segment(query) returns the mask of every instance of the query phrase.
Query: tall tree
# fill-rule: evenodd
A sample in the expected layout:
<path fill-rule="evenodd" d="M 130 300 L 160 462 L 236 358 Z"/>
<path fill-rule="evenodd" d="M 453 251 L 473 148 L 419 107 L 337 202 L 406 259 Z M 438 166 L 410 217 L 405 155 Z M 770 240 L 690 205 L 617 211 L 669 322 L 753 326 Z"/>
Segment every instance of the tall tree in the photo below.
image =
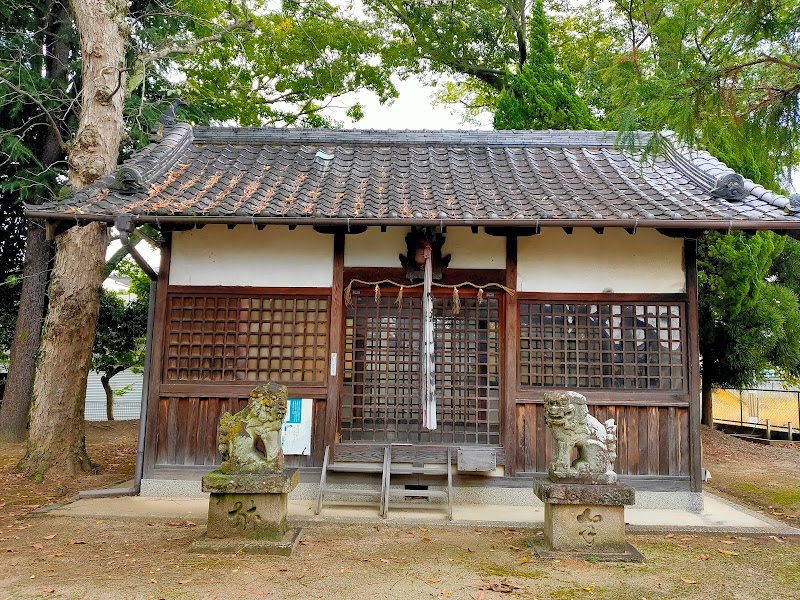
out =
<path fill-rule="evenodd" d="M 119 0 L 73 0 L 70 10 L 80 43 L 75 57 L 80 59 L 81 73 L 73 79 L 80 84 L 78 103 L 80 116 L 75 134 L 69 144 L 68 170 L 69 186 L 75 192 L 114 170 L 122 143 L 129 139 L 124 120 L 126 114 L 139 123 L 147 121 L 147 96 L 154 90 L 167 98 L 171 93 L 163 73 L 176 65 L 174 57 L 194 56 L 208 45 L 242 44 L 241 32 L 254 32 L 256 15 L 263 17 L 271 7 L 258 5 L 253 11 L 247 4 L 190 2 L 174 6 L 144 1 L 131 4 L 132 15 L 128 13 L 128 4 Z M 27 454 L 18 467 L 39 475 L 57 464 L 69 473 L 92 468 L 83 441 L 83 409 L 86 382 L 99 304 L 99 293 L 108 236 L 102 223 L 80 224 L 56 236 L 57 253 L 49 290 L 50 304 L 40 343 L 32 397 L 31 420 Z M 329 96 L 335 95 L 337 85 L 351 89 L 372 88 L 391 95 L 391 83 L 377 71 L 364 66 L 354 81 L 345 76 L 346 65 L 368 61 L 366 46 L 340 44 L 345 34 L 326 22 L 326 18 L 315 21 L 318 28 L 328 27 L 326 44 L 306 33 L 304 39 L 311 39 L 309 54 L 295 53 L 292 57 L 299 71 L 332 66 L 336 61 L 308 62 L 311 55 L 338 55 L 340 74 L 325 89 Z M 282 109 L 284 115 L 307 116 L 312 123 L 313 106 L 320 98 L 313 85 L 307 85 L 303 93 L 285 100 L 296 109 Z M 230 118 L 230 114 L 214 109 L 194 115 L 197 119 Z M 292 2 L 278 11 L 290 20 L 300 14 Z M 270 36 L 275 22 L 265 19 L 265 29 L 257 35 Z M 238 107 L 242 113 L 257 97 L 246 96 Z M 322 0 L 308 2 L 319 10 L 333 10 Z M 260 59 L 257 54 L 238 56 L 233 62 Z M 137 107 L 131 105 L 130 98 L 141 100 Z M 185 19 L 187 9 L 195 14 Z M 311 79 L 321 82 L 323 74 Z M 136 140 L 136 127 L 130 132 Z"/>
<path fill-rule="evenodd" d="M 574 80 L 566 73 L 556 67 L 554 54 L 549 44 L 548 27 L 542 0 L 536 0 L 529 24 L 530 35 L 527 51 L 528 57 L 518 73 L 510 76 L 508 87 L 502 91 L 494 115 L 494 128 L 499 129 L 592 129 L 594 122 L 586 105 L 576 92 Z"/>
<path fill-rule="evenodd" d="M 800 376 L 800 315 L 797 296 L 791 290 L 770 277 L 774 262 L 784 249 L 785 238 L 770 232 L 764 232 L 751 236 L 738 232 L 726 235 L 715 233 L 707 235 L 701 242 L 699 250 L 699 292 L 700 351 L 703 358 L 703 383 L 702 387 L 704 422 L 710 425 L 712 416 L 711 390 L 719 387 L 746 388 L 761 380 L 767 368 L 774 368 L 791 377 Z"/>
<path fill-rule="evenodd" d="M 744 2 L 680 0 L 616 0 L 603 9 L 585 5 L 574 6 L 560 15 L 556 36 L 559 61 L 571 69 L 592 108 L 602 116 L 604 128 L 629 131 L 636 129 L 655 131 L 674 130 L 682 142 L 708 150 L 737 171 L 771 189 L 781 188 L 794 164 L 800 135 L 800 84 L 796 83 L 800 67 L 800 4 L 775 0 Z M 575 44 L 577 38 L 586 42 Z"/>
<path fill-rule="evenodd" d="M 54 1 L 25 8 L 11 2 L 0 14 L 3 32 L 1 44 L 7 52 L 0 62 L 0 111 L 5 128 L 0 134 L 0 151 L 4 158 L 0 166 L 0 193 L 6 206 L 3 223 L 5 265 L 14 270 L 15 263 L 7 251 L 10 247 L 25 248 L 20 285 L 15 287 L 15 303 L 4 293 L 7 302 L 2 302 L 4 319 L 14 334 L 10 341 L 10 367 L 0 414 L 0 439 L 20 441 L 25 437 L 34 369 L 34 358 L 45 309 L 47 277 L 51 252 L 42 222 L 29 221 L 25 230 L 20 229 L 22 202 L 40 203 L 50 198 L 60 163 L 66 157 L 62 135 L 71 120 L 70 103 L 73 95 L 70 90 L 69 67 L 73 37 L 66 4 Z M 14 308 L 18 311 L 13 320 L 8 314 Z"/>

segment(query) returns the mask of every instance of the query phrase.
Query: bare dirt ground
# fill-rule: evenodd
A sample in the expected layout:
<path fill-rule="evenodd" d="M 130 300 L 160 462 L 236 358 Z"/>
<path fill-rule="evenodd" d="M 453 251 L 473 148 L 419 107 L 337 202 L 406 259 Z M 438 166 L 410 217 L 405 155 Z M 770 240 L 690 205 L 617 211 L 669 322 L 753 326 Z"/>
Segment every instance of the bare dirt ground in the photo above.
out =
<path fill-rule="evenodd" d="M 800 527 L 800 442 L 779 446 L 762 445 L 736 438 L 704 427 L 702 433 L 704 468 L 711 472 L 711 478 L 705 485 L 712 492 L 745 504 L 758 511 L 786 522 L 795 527 Z"/>
<path fill-rule="evenodd" d="M 751 599 L 755 598 L 800 599 L 800 540 L 795 537 L 673 534 L 628 536 L 631 542 L 646 555 L 647 562 L 639 564 L 608 564 L 574 560 L 546 561 L 537 558 L 530 549 L 542 538 L 540 531 L 438 527 L 325 525 L 305 528 L 301 545 L 292 557 L 208 555 L 188 553 L 189 544 L 203 531 L 203 523 L 109 519 L 85 519 L 28 515 L 35 506 L 66 500 L 77 490 L 112 485 L 131 477 L 135 455 L 136 424 L 89 424 L 86 434 L 93 459 L 104 464 L 101 473 L 71 480 L 52 476 L 39 485 L 8 471 L 23 452 L 22 445 L 0 445 L 0 598 L 92 598 L 237 599 L 241 598 L 296 599 L 442 599 L 499 600 L 503 598 L 645 600 L 677 598 Z M 744 483 L 772 493 L 798 492 L 798 449 L 761 448 L 705 430 L 706 467 L 711 471 L 716 493 L 747 494 L 752 506 L 771 512 L 796 525 L 797 507 L 775 509 L 774 500 L 740 488 Z"/>

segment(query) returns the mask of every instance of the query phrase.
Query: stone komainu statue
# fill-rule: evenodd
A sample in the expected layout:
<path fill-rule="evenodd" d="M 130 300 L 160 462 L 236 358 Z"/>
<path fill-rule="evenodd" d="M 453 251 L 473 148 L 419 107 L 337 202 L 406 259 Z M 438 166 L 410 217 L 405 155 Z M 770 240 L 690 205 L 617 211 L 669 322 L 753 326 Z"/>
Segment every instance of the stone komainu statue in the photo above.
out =
<path fill-rule="evenodd" d="M 603 484 L 615 483 L 617 479 L 613 466 L 616 459 L 616 426 L 612 418 L 602 424 L 594 417 L 588 413 L 585 396 L 568 390 L 567 392 L 548 392 L 544 394 L 545 420 L 554 438 L 554 455 L 549 467 L 549 476 L 552 481 Z M 578 456 L 573 462 L 572 449 L 577 448 Z"/>
<path fill-rule="evenodd" d="M 284 457 L 281 445 L 281 429 L 287 412 L 288 392 L 286 387 L 271 383 L 255 389 L 250 393 L 248 404 L 245 408 L 233 415 L 227 412 L 223 414 L 220 420 L 218 433 L 219 449 L 223 459 L 221 470 L 227 473 L 281 473 L 284 469 Z"/>

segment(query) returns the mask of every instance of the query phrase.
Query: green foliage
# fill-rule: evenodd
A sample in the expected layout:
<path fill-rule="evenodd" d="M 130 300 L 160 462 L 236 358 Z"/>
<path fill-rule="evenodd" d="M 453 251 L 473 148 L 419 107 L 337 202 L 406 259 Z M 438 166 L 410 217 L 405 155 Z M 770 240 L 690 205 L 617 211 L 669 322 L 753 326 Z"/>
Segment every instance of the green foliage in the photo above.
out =
<path fill-rule="evenodd" d="M 800 374 L 800 315 L 797 296 L 791 289 L 776 282 L 770 273 L 774 261 L 780 256 L 787 239 L 771 232 L 762 232 L 752 236 L 741 233 L 723 234 L 713 233 L 706 236 L 699 245 L 698 278 L 700 297 L 699 315 L 700 329 L 700 348 L 703 359 L 703 376 L 714 387 L 744 388 L 754 384 L 763 378 L 764 369 L 772 368 L 794 377 Z"/>
<path fill-rule="evenodd" d="M 616 2 L 603 9 L 580 5 L 561 15 L 555 28 L 559 61 L 570 68 L 593 113 L 600 116 L 602 128 L 622 130 L 674 130 L 682 142 L 708 150 L 735 170 L 771 189 L 780 189 L 795 162 L 800 132 L 799 88 L 797 74 L 800 70 L 800 38 L 797 34 L 800 4 L 767 0 L 743 2 L 683 0 Z"/>
<path fill-rule="evenodd" d="M 326 111 L 334 99 L 344 103 L 346 93 L 369 89 L 377 94 L 381 102 L 397 96 L 388 68 L 380 58 L 385 45 L 382 38 L 364 23 L 344 15 L 340 10 L 323 0 L 311 0 L 303 3 L 285 3 L 280 10 L 254 11 L 252 18 L 256 32 L 233 43 L 205 44 L 195 54 L 177 61 L 176 66 L 185 75 L 186 81 L 180 87 L 180 93 L 189 103 L 188 117 L 197 122 L 233 122 L 246 126 L 259 126 L 267 124 L 287 124 L 297 126 L 326 126 L 335 124 Z M 361 106 L 352 100 L 345 108 L 350 117 L 357 119 L 364 115 Z"/>
<path fill-rule="evenodd" d="M 494 128 L 499 129 L 590 129 L 595 125 L 583 100 L 576 94 L 574 79 L 556 67 L 554 54 L 549 45 L 547 24 L 542 0 L 536 0 L 529 24 L 530 34 L 528 47 L 529 57 L 517 75 L 510 76 L 508 86 L 501 94 L 494 116 Z"/>
<path fill-rule="evenodd" d="M 142 366 L 143 362 L 147 321 L 149 290 L 149 278 L 140 268 L 130 261 L 123 261 L 115 272 L 119 275 L 129 277 L 131 281 L 130 291 L 136 298 L 128 304 L 116 293 L 103 289 L 101 296 L 100 308 L 92 358 L 92 369 L 110 378 L 125 369 Z"/>

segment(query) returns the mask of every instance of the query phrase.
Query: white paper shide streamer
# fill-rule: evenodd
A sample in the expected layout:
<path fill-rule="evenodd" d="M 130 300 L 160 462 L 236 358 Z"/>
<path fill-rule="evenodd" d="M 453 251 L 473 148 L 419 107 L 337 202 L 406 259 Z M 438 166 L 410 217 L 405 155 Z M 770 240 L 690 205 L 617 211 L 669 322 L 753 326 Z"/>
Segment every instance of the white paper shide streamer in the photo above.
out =
<path fill-rule="evenodd" d="M 431 293 L 432 269 L 432 253 L 430 244 L 425 241 L 424 256 L 423 317 L 422 362 L 422 391 L 423 413 L 423 426 L 430 430 L 437 429 L 436 410 L 434 355 L 434 336 L 433 299 Z"/>

